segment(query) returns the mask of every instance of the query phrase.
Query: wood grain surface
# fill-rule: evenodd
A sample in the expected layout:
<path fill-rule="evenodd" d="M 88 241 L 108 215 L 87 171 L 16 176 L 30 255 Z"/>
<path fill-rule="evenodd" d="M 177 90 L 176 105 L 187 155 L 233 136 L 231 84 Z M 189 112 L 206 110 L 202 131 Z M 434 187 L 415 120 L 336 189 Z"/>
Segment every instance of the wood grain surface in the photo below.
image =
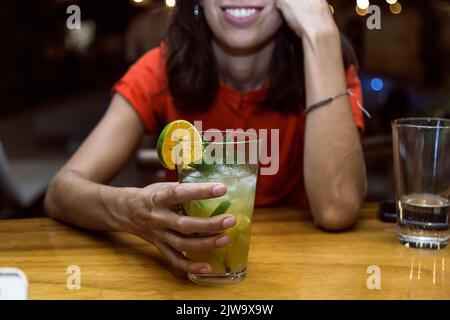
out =
<path fill-rule="evenodd" d="M 320 230 L 313 226 L 306 212 L 288 208 L 255 209 L 247 279 L 240 284 L 223 287 L 202 287 L 189 282 L 184 274 L 172 269 L 157 250 L 143 240 L 128 234 L 85 231 L 45 218 L 0 221 L 0 267 L 15 267 L 23 270 L 29 279 L 29 299 L 426 299 L 450 299 L 450 257 L 448 248 L 437 251 L 405 248 L 396 241 L 396 224 L 379 222 L 376 215 L 377 208 L 376 204 L 366 204 L 362 210 L 362 217 L 354 228 L 345 232 L 331 233 Z M 81 273 L 81 289 L 67 289 L 68 266 L 79 266 Z M 381 288 L 368 289 L 374 285 L 374 271 L 379 270 Z"/>

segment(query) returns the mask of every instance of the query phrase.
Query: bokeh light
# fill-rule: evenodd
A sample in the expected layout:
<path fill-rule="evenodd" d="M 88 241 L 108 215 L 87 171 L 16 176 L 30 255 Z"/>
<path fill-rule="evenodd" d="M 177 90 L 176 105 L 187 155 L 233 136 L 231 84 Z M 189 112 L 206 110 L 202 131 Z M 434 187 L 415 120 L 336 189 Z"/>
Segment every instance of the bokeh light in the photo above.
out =
<path fill-rule="evenodd" d="M 395 3 L 390 5 L 390 11 L 394 14 L 400 14 L 402 10 L 402 6 L 401 3 L 397 2 Z"/>
<path fill-rule="evenodd" d="M 363 10 L 368 9 L 369 5 L 370 5 L 369 0 L 357 0 L 357 7 L 358 7 Z"/>

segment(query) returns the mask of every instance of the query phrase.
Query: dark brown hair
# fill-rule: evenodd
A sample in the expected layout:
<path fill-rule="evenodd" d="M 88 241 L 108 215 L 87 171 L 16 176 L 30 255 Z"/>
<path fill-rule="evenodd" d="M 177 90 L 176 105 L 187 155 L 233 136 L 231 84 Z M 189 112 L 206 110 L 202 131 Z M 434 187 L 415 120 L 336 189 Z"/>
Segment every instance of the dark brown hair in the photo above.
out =
<path fill-rule="evenodd" d="M 198 4 L 198 0 L 178 0 L 172 16 L 172 21 L 168 31 L 167 40 L 167 59 L 166 66 L 168 87 L 176 107 L 183 111 L 194 113 L 206 111 L 213 104 L 219 85 L 219 73 L 212 48 L 212 33 L 201 11 L 199 17 L 193 14 L 195 5 Z M 276 36 L 276 43 L 269 69 L 270 76 L 269 81 L 270 85 L 266 96 L 261 98 L 260 107 L 265 108 L 271 108 L 283 113 L 299 114 L 299 108 L 305 100 L 304 68 L 302 43 L 300 38 L 284 23 Z M 345 66 L 347 67 L 351 64 L 357 64 L 354 52 L 350 44 L 345 38 L 341 37 Z"/>

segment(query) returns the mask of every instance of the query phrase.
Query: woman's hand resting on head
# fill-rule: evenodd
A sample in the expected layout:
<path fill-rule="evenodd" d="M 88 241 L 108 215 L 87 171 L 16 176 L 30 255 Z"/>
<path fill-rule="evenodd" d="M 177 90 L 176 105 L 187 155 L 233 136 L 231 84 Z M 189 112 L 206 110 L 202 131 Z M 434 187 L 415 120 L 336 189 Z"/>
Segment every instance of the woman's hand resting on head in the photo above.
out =
<path fill-rule="evenodd" d="M 323 35 L 335 34 L 339 33 L 328 4 L 326 0 L 276 0 L 276 6 L 281 12 L 285 20 L 292 30 L 300 37 L 312 38 Z"/>

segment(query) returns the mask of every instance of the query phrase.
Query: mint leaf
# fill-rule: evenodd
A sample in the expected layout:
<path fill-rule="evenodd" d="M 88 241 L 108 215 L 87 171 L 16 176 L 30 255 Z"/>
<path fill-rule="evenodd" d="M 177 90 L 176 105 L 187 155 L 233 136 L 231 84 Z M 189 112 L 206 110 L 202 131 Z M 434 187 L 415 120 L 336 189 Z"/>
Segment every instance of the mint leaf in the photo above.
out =
<path fill-rule="evenodd" d="M 201 172 L 205 172 L 210 173 L 214 171 L 215 165 L 206 163 L 202 160 L 202 162 L 200 163 L 194 163 L 188 164 L 188 168 L 189 167 L 196 170 Z"/>

